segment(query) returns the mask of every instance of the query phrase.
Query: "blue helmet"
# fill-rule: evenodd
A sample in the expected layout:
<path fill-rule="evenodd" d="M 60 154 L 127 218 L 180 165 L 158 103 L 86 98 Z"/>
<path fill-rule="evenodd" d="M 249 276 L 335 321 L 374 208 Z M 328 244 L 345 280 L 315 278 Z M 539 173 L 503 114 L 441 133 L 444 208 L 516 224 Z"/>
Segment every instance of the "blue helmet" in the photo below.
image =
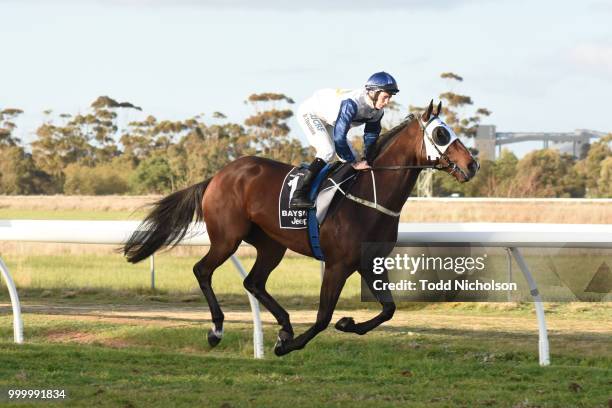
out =
<path fill-rule="evenodd" d="M 378 72 L 370 76 L 365 85 L 366 90 L 371 91 L 384 91 L 392 95 L 393 95 L 399 92 L 396 80 L 389 74 L 383 71 L 384 72 Z"/>

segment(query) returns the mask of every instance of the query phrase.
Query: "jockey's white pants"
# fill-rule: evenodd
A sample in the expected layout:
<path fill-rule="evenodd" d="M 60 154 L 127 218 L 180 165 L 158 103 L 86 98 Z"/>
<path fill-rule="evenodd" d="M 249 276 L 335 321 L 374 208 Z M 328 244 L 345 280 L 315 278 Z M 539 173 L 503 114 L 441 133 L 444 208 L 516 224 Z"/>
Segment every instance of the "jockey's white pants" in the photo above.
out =
<path fill-rule="evenodd" d="M 310 145 L 314 147 L 316 151 L 316 157 L 328 162 L 332 161 L 335 156 L 335 147 L 333 139 L 333 127 L 325 122 L 315 114 L 314 115 L 313 110 L 308 103 L 303 103 L 298 109 L 297 121 L 305 134 Z M 358 157 L 350 143 L 349 145 L 355 157 Z"/>

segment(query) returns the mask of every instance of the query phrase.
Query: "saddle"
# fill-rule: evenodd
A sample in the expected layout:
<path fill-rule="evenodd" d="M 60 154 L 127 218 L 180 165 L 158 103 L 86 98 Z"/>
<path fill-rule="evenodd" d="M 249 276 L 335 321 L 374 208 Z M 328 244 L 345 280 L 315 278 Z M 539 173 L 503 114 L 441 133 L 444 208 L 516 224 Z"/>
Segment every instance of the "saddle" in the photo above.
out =
<path fill-rule="evenodd" d="M 316 219 L 319 226 L 323 224 L 340 185 L 346 190 L 355 179 L 356 170 L 354 170 L 351 164 L 338 161 L 326 165 L 318 174 L 312 184 L 309 196 L 315 203 Z M 305 164 L 299 167 L 295 167 L 288 172 L 284 179 L 279 198 L 279 226 L 283 229 L 304 229 L 308 228 L 308 209 L 294 209 L 290 207 L 290 202 L 293 194 L 300 184 L 301 179 L 304 174 Z"/>

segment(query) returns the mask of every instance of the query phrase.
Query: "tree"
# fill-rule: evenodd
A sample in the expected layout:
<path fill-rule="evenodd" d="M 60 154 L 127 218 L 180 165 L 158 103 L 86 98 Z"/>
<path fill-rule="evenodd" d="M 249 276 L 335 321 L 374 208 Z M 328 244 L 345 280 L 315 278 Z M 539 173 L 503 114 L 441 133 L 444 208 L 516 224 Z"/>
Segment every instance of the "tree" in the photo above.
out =
<path fill-rule="evenodd" d="M 600 197 L 612 198 L 612 156 L 609 156 L 601 162 L 601 166 L 600 175 L 598 181 L 598 192 Z"/>
<path fill-rule="evenodd" d="M 124 148 L 125 157 L 130 160 L 136 165 L 141 161 L 158 153 L 164 153 L 174 144 L 176 139 L 197 127 L 199 122 L 195 119 L 188 119 L 184 121 L 174 121 L 166 120 L 158 121 L 154 116 L 149 115 L 142 121 L 134 121 L 129 123 L 127 132 L 121 136 L 120 141 Z"/>
<path fill-rule="evenodd" d="M 531 197 L 580 197 L 584 196 L 585 187 L 583 178 L 580 177 L 574 167 L 574 160 L 572 156 L 567 154 L 560 154 L 557 150 L 547 149 L 530 152 L 518 164 L 516 181 L 517 185 L 530 186 Z"/>
<path fill-rule="evenodd" d="M 121 164 L 115 160 L 114 162 L 101 164 L 94 167 L 85 166 L 74 163 L 67 166 L 65 170 L 66 178 L 64 186 L 64 193 L 69 194 L 95 195 L 123 194 L 129 191 L 129 185 L 128 180 L 129 174 L 129 169 L 122 168 Z"/>
<path fill-rule="evenodd" d="M 151 193 L 164 194 L 174 190 L 173 175 L 167 159 L 161 156 L 156 156 L 142 160 L 131 177 L 130 182 L 132 191 L 138 193 Z"/>
<path fill-rule="evenodd" d="M 0 194 L 51 194 L 57 192 L 50 176 L 36 167 L 31 155 L 25 152 L 21 146 L 0 146 Z"/>
<path fill-rule="evenodd" d="M 451 91 L 447 91 L 440 94 L 439 97 L 443 102 L 443 108 L 442 113 L 444 122 L 452 128 L 457 135 L 468 137 L 475 137 L 477 126 L 484 117 L 489 116 L 492 112 L 485 108 L 478 108 L 472 113 L 461 114 L 467 107 L 474 104 L 470 96 L 457 93 Z M 443 72 L 440 77 L 449 81 L 449 85 L 451 88 L 453 84 L 463 82 L 463 78 L 452 72 Z M 416 107 L 411 105 L 409 109 L 422 111 L 426 108 L 420 107 Z"/>
<path fill-rule="evenodd" d="M 97 163 L 107 163 L 114 157 L 118 156 L 120 152 L 116 142 L 116 135 L 118 130 L 117 121 L 117 109 L 132 109 L 142 111 L 140 107 L 128 102 L 119 102 L 107 96 L 99 96 L 90 106 L 93 110 L 93 114 L 85 115 L 77 115 L 74 120 L 75 124 L 80 125 L 85 125 L 84 133 L 89 133 L 88 138 L 93 143 L 93 149 L 94 161 Z"/>
<path fill-rule="evenodd" d="M 464 79 L 460 76 L 452 72 L 444 72 L 440 74 L 440 77 L 444 79 L 450 79 L 455 80 L 460 82 Z"/>
<path fill-rule="evenodd" d="M 244 123 L 252 137 L 254 146 L 257 150 L 258 154 L 264 157 L 296 165 L 308 159 L 308 150 L 302 146 L 298 140 L 289 138 L 290 127 L 286 124 L 287 120 L 293 116 L 293 112 L 289 109 L 278 109 L 276 104 L 281 103 L 294 104 L 293 100 L 285 95 L 277 93 L 264 93 L 260 94 L 253 94 L 249 96 L 246 102 L 251 104 L 255 109 L 255 113 L 247 118 Z M 262 105 L 272 105 L 270 109 L 264 109 Z"/>
<path fill-rule="evenodd" d="M 492 163 L 492 171 L 485 184 L 483 191 L 483 196 L 496 197 L 513 197 L 516 193 L 514 189 L 515 185 L 514 180 L 517 173 L 517 166 L 519 161 L 515 155 L 509 150 L 503 149 L 501 153 L 500 158 Z"/>
<path fill-rule="evenodd" d="M 30 194 L 51 193 L 55 192 L 49 175 L 37 168 L 31 154 L 27 153 L 22 146 L 19 145 L 20 139 L 13 136 L 13 132 L 17 127 L 14 120 L 24 112 L 20 109 L 8 108 L 0 111 L 0 194 Z"/>
<path fill-rule="evenodd" d="M 211 177 L 229 162 L 245 155 L 256 154 L 251 142 L 252 138 L 246 133 L 244 128 L 237 124 L 230 123 L 219 125 L 206 126 L 204 122 L 200 124 L 187 134 L 175 145 L 168 150 L 168 160 L 173 173 L 177 175 L 177 182 L 179 186 L 189 185 L 207 178 Z"/>
<path fill-rule="evenodd" d="M 23 111 L 19 109 L 12 108 L 8 108 L 0 111 L 0 146 L 14 146 L 20 143 L 19 139 L 12 136 L 13 131 L 17 127 L 13 120 L 23 113 Z"/>
<path fill-rule="evenodd" d="M 157 123 L 157 119 L 153 115 L 149 115 L 142 121 L 133 121 L 128 124 L 128 131 L 121 136 L 120 142 L 123 147 L 123 155 L 127 158 L 133 160 L 135 166 L 142 160 L 149 156 L 155 148 L 155 142 L 152 130 Z"/>
<path fill-rule="evenodd" d="M 32 151 L 36 164 L 44 171 L 52 176 L 61 192 L 65 179 L 64 169 L 69 165 L 75 163 L 79 165 L 92 167 L 97 164 L 110 162 L 113 158 L 120 155 L 120 150 L 116 144 L 115 137 L 118 129 L 116 108 L 128 108 L 141 109 L 127 102 L 119 103 L 106 96 L 100 96 L 91 104 L 92 112 L 74 115 L 64 114 L 59 115 L 62 123 L 55 124 L 51 116 L 51 109 L 44 112 L 49 118 L 36 131 L 37 138 L 32 144 Z"/>
<path fill-rule="evenodd" d="M 586 197 L 598 197 L 603 196 L 599 193 L 601 189 L 599 181 L 602 173 L 602 167 L 603 163 L 607 158 L 612 157 L 612 150 L 609 145 L 612 141 L 612 133 L 591 144 L 585 158 L 576 163 L 575 169 L 580 176 L 585 180 L 586 186 Z M 606 192 L 607 188 L 603 188 Z"/>
<path fill-rule="evenodd" d="M 513 153 L 508 150 L 504 149 L 500 158 L 496 161 L 485 160 L 481 162 L 481 169 L 469 183 L 457 184 L 454 178 L 438 171 L 434 176 L 434 193 L 439 196 L 445 196 L 455 193 L 470 197 L 582 197 L 584 193 L 584 184 L 573 167 L 573 158 L 569 155 L 563 155 L 555 150 L 544 150 L 532 152 L 519 161 Z"/>
<path fill-rule="evenodd" d="M 482 117 L 488 116 L 492 113 L 486 108 L 479 108 L 470 116 L 462 117 L 460 111 L 465 109 L 469 105 L 473 105 L 472 97 L 448 91 L 438 95 L 444 101 L 443 106 L 444 121 L 454 130 L 456 134 L 468 137 L 475 137 L 477 126 L 480 122 Z M 441 73 L 441 78 L 446 79 L 450 81 L 463 82 L 463 78 L 455 73 L 449 72 Z"/>
<path fill-rule="evenodd" d="M 36 131 L 37 138 L 32 144 L 32 154 L 37 166 L 52 177 L 57 187 L 58 191 L 62 191 L 64 180 L 64 169 L 71 163 L 92 164 L 91 148 L 86 137 L 71 123 L 61 126 L 57 126 L 51 123 L 43 123 Z"/>

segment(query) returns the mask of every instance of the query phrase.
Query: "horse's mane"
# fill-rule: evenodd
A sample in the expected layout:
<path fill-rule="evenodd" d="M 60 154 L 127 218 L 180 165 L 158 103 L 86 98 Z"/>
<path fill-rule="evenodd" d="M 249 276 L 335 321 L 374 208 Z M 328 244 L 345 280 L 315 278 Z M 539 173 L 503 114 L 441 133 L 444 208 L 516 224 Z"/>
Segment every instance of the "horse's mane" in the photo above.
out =
<path fill-rule="evenodd" d="M 414 120 L 415 120 L 416 116 L 410 113 L 401 123 L 386 132 L 380 136 L 375 144 L 368 153 L 368 162 L 372 162 L 390 143 L 396 136 Z"/>

